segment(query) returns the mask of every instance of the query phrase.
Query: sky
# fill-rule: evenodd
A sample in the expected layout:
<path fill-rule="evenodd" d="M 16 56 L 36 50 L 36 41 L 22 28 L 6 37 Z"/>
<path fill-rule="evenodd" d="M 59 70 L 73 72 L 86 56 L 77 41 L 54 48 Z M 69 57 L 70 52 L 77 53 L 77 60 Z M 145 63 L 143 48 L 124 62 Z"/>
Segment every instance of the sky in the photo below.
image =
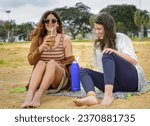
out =
<path fill-rule="evenodd" d="M 74 6 L 77 2 L 81 2 L 91 8 L 90 12 L 96 14 L 102 9 L 108 6 L 109 5 L 118 5 L 125 4 L 134 5 L 138 8 L 142 10 L 146 10 L 150 12 L 150 0 L 0 0 L 0 20 L 15 20 L 16 24 L 19 24 L 29 22 L 33 22 L 37 23 L 40 19 L 42 14 L 46 11 L 49 10 L 53 10 L 53 9 L 62 7 L 67 6 L 69 7 Z M 10 10 L 10 13 L 6 13 L 7 10 Z"/>

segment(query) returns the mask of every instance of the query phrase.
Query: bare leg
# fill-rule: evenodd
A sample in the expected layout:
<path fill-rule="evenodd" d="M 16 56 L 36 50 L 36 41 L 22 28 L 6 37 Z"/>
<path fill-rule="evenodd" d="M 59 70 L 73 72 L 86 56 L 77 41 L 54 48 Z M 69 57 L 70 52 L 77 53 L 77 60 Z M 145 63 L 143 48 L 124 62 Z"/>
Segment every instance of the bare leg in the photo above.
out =
<path fill-rule="evenodd" d="M 32 91 L 28 91 L 26 95 L 26 99 L 25 100 L 21 106 L 23 108 L 29 107 L 31 104 L 32 99 L 34 94 L 33 93 Z"/>
<path fill-rule="evenodd" d="M 45 75 L 44 73 L 43 79 L 41 83 L 40 87 L 35 94 L 32 101 L 32 106 L 35 107 L 39 107 L 41 103 L 41 99 L 44 94 L 52 83 L 54 85 L 57 87 L 61 80 L 63 76 L 63 68 L 57 64 L 57 62 L 53 60 L 52 60 L 48 62 L 46 68 Z"/>
<path fill-rule="evenodd" d="M 113 85 L 105 85 L 105 90 L 104 97 L 101 103 L 102 106 L 110 106 L 112 103 L 114 99 L 113 96 Z"/>
<path fill-rule="evenodd" d="M 26 97 L 25 101 L 24 102 L 21 106 L 23 108 L 31 106 L 31 102 L 35 93 L 37 89 L 40 84 L 41 80 L 43 76 L 44 70 L 45 72 L 46 63 L 42 61 L 39 61 L 33 71 L 30 82 L 28 91 Z"/>
<path fill-rule="evenodd" d="M 96 93 L 94 91 L 90 91 L 87 93 L 87 97 L 80 99 L 76 99 L 72 101 L 77 105 L 80 106 L 86 105 L 89 106 L 98 104 L 98 101 L 96 97 Z"/>

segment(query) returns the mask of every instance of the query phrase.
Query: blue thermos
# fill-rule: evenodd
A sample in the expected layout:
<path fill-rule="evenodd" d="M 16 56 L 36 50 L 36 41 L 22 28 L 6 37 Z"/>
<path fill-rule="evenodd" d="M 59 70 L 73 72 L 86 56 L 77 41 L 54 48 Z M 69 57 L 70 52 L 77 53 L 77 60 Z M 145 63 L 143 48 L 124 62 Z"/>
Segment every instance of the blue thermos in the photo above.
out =
<path fill-rule="evenodd" d="M 79 64 L 75 61 L 74 61 L 71 66 L 71 80 L 72 86 L 71 84 L 71 89 L 73 92 L 80 91 L 80 69 Z"/>

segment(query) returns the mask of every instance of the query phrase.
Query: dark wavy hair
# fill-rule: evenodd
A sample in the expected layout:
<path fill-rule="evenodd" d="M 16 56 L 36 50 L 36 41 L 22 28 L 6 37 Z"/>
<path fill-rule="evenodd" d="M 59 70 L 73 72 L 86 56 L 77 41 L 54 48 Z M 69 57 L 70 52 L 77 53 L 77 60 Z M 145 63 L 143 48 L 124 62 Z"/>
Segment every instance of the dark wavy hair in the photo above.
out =
<path fill-rule="evenodd" d="M 57 28 L 57 33 L 63 33 L 63 28 L 61 20 L 58 14 L 54 11 L 46 11 L 42 16 L 40 20 L 37 24 L 36 27 L 31 34 L 31 38 L 33 38 L 35 36 L 44 37 L 47 33 L 47 31 L 45 27 L 44 19 L 46 19 L 49 14 L 53 14 L 56 18 L 59 26 Z"/>
<path fill-rule="evenodd" d="M 113 18 L 109 13 L 105 12 L 100 12 L 95 19 L 94 23 L 98 24 L 103 25 L 104 29 L 105 32 L 104 37 L 105 38 L 101 39 L 98 37 L 95 41 L 94 45 L 96 48 L 100 48 L 102 50 L 105 48 L 103 47 L 109 48 L 116 49 L 116 41 L 115 43 L 116 36 L 115 23 Z"/>

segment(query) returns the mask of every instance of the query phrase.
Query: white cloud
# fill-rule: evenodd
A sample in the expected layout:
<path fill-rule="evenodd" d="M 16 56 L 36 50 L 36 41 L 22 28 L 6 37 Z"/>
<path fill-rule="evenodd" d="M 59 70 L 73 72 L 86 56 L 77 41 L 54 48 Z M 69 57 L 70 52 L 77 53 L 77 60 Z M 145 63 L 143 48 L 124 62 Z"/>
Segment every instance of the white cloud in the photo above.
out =
<path fill-rule="evenodd" d="M 29 5 L 40 6 L 44 6 L 42 7 L 47 6 L 48 6 L 49 3 L 56 4 L 54 3 L 58 1 L 56 0 L 0 0 L 0 6 L 4 8 L 8 8 L 6 7 L 11 8 L 13 8 L 26 5 L 28 4 Z"/>
<path fill-rule="evenodd" d="M 3 20 L 8 20 L 8 14 L 4 11 L 9 10 L 11 10 L 11 12 L 9 15 L 10 19 L 11 19 L 15 20 L 17 24 L 18 24 L 29 21 L 38 22 L 41 16 L 45 11 L 54 9 L 55 8 L 67 6 L 76 6 L 74 5 L 78 2 L 83 2 L 83 3 L 91 8 L 91 12 L 96 14 L 102 9 L 108 6 L 108 5 L 117 4 L 132 4 L 139 8 L 148 10 L 150 13 L 150 6 L 149 8 L 150 2 L 149 0 L 108 0 L 110 1 L 102 0 L 0 0 L 0 19 Z"/>

